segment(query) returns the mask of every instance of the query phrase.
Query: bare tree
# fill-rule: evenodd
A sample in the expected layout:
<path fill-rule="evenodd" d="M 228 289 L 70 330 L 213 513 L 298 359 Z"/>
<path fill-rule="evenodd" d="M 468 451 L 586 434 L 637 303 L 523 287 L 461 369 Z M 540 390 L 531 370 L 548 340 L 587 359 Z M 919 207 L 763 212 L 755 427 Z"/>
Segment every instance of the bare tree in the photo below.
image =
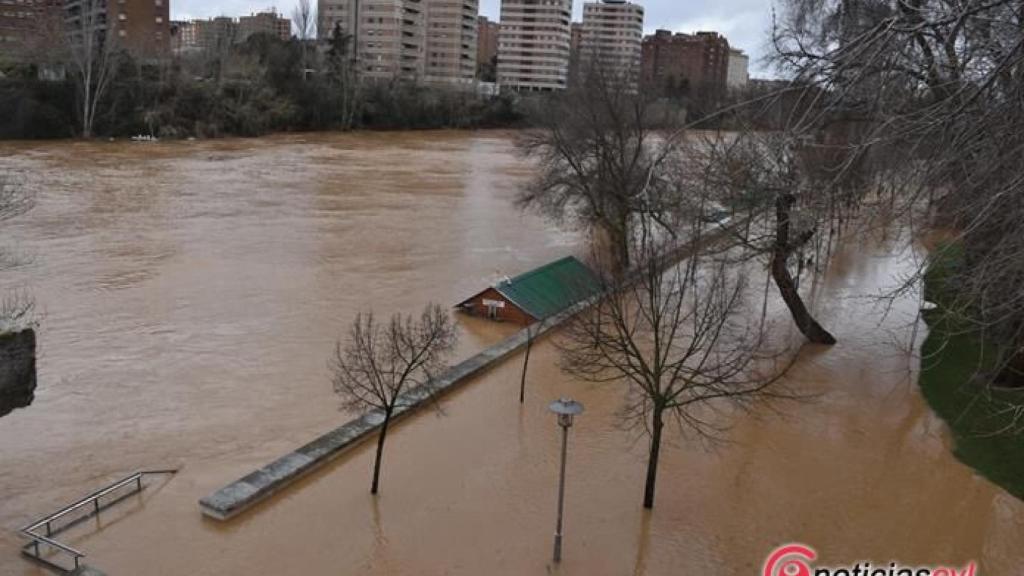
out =
<path fill-rule="evenodd" d="M 1024 90 L 1024 14 L 1015 0 L 787 0 L 773 32 L 777 63 L 788 76 L 825 94 L 819 117 L 855 118 L 863 127 L 860 136 L 847 142 L 847 148 L 868 159 L 861 185 L 865 197 L 881 203 L 883 191 L 892 210 L 913 225 L 953 232 L 950 248 L 962 252 L 959 265 L 952 272 L 944 311 L 956 316 L 955 325 L 982 338 L 996 349 L 998 378 L 1015 385 L 1024 384 L 1024 241 L 1018 227 L 1024 216 L 1024 198 L 1020 193 L 1024 167 L 1019 160 L 1024 149 L 1024 110 L 1019 103 Z M 924 268 L 906 286 L 914 285 L 923 278 Z"/>
<path fill-rule="evenodd" d="M 810 342 L 832 345 L 836 342 L 834 336 L 819 324 L 810 311 L 801 294 L 798 279 L 805 268 L 824 271 L 825 266 L 815 267 L 814 263 L 827 264 L 834 237 L 855 214 L 860 204 L 860 199 L 844 192 L 843 179 L 835 177 L 831 170 L 836 165 L 817 152 L 824 147 L 810 144 L 790 130 L 770 132 L 747 130 L 706 139 L 692 147 L 691 157 L 696 167 L 690 189 L 700 197 L 733 215 L 730 238 L 735 242 L 725 244 L 746 259 L 766 259 L 773 279 L 798 328 Z"/>
<path fill-rule="evenodd" d="M 63 45 L 70 63 L 77 90 L 82 127 L 82 136 L 88 138 L 92 136 L 98 107 L 117 71 L 118 59 L 115 49 L 116 19 L 106 17 L 106 0 L 76 0 L 67 5 L 68 17 L 65 22 L 64 39 Z"/>
<path fill-rule="evenodd" d="M 301 46 L 301 59 L 302 73 L 304 80 L 306 77 L 306 71 L 309 67 L 310 62 L 309 53 L 310 43 L 318 38 L 318 16 L 316 8 L 314 8 L 309 0 L 299 0 L 297 6 L 293 9 L 292 16 L 292 20 L 297 32 L 296 36 Z"/>
<path fill-rule="evenodd" d="M 605 294 L 592 308 L 579 314 L 568 326 L 558 343 L 562 354 L 562 367 L 570 374 L 591 382 L 624 383 L 628 397 L 621 413 L 626 425 L 646 431 L 650 440 L 643 506 L 653 508 L 659 459 L 665 426 L 674 422 L 683 430 L 713 438 L 723 427 L 707 418 L 704 411 L 719 401 L 740 406 L 769 393 L 778 376 L 764 376 L 762 361 L 763 326 L 747 308 L 744 276 L 723 260 L 702 259 L 697 253 L 682 263 L 673 261 L 674 250 L 658 249 L 648 240 L 633 273 L 621 280 L 609 275 Z"/>
<path fill-rule="evenodd" d="M 537 337 L 543 329 L 545 320 L 540 320 L 526 327 L 527 335 L 527 343 L 524 355 L 524 359 L 521 374 L 519 394 L 519 401 L 521 405 L 525 402 L 525 392 L 528 367 L 533 344 Z"/>
<path fill-rule="evenodd" d="M 444 365 L 446 357 L 451 353 L 457 340 L 457 335 L 448 313 L 437 304 L 428 304 L 418 318 L 396 314 L 386 324 L 378 323 L 372 313 L 358 314 L 351 326 L 345 343 L 338 342 L 332 365 L 334 390 L 341 398 L 345 408 L 355 411 L 373 410 L 379 413 L 383 419 L 378 437 L 371 490 L 374 495 L 378 492 L 382 456 L 389 425 L 398 408 L 405 406 L 406 393 L 412 390 L 431 392 L 432 379 Z"/>
<path fill-rule="evenodd" d="M 539 163 L 539 173 L 517 198 L 521 207 L 535 210 L 555 221 L 576 224 L 605 242 L 617 268 L 622 271 L 629 267 L 637 220 L 642 215 L 653 220 L 669 235 L 676 235 L 676 226 L 671 220 L 674 195 L 658 193 L 661 178 L 658 173 L 663 160 L 674 152 L 682 136 L 681 132 L 656 133 L 652 126 L 654 117 L 652 101 L 631 89 L 629 83 L 605 75 L 601 66 L 595 68 L 563 94 L 538 103 L 532 115 L 538 129 L 525 132 L 519 142 L 520 151 Z"/>
<path fill-rule="evenodd" d="M 32 314 L 35 302 L 29 295 L 23 292 L 15 292 L 11 294 L 5 294 L 0 302 L 0 333 L 18 329 L 32 325 Z M 29 211 L 34 205 L 34 198 L 11 178 L 0 174 L 0 225 Z M 11 253 L 4 247 L 0 246 L 0 272 L 22 264 L 23 260 Z"/>
<path fill-rule="evenodd" d="M 360 113 L 363 97 L 362 85 L 357 52 L 353 36 L 342 31 L 340 24 L 336 22 L 330 37 L 325 61 L 329 88 L 338 96 L 338 105 L 341 128 L 346 130 L 353 127 Z"/>

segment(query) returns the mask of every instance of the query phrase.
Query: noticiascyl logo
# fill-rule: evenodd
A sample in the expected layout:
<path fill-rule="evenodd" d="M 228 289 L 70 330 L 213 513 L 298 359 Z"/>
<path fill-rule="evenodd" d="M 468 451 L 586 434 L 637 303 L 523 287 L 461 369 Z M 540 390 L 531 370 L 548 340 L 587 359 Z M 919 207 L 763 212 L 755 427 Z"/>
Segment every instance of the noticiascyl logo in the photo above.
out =
<path fill-rule="evenodd" d="M 764 563 L 763 576 L 977 576 L 977 564 L 973 561 L 958 569 L 950 566 L 905 566 L 892 561 L 886 566 L 873 565 L 869 562 L 858 562 L 850 566 L 836 567 L 816 567 L 812 569 L 812 564 L 817 558 L 816 550 L 804 544 L 792 543 L 777 548 L 769 554 Z"/>
<path fill-rule="evenodd" d="M 813 549 L 803 544 L 792 543 L 777 548 L 767 557 L 763 569 L 763 576 L 812 576 L 810 563 L 818 557 Z"/>

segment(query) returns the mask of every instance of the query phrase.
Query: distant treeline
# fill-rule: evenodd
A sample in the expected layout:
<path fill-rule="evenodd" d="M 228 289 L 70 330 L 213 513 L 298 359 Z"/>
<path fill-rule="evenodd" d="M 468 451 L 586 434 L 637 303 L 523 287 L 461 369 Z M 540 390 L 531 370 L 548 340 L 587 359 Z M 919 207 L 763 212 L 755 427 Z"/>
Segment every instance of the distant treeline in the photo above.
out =
<path fill-rule="evenodd" d="M 252 136 L 281 131 L 508 127 L 522 122 L 510 97 L 481 97 L 471 88 L 430 87 L 405 81 L 368 81 L 357 79 L 342 38 L 325 48 L 296 40 L 284 41 L 268 35 L 254 35 L 243 43 L 158 63 L 144 63 L 123 52 L 110 56 L 111 82 L 101 94 L 92 133 L 100 137 L 125 137 L 144 134 L 163 138 L 237 136 Z M 81 81 L 69 69 L 63 80 L 40 80 L 40 76 L 61 77 L 59 65 L 42 71 L 37 66 L 8 66 L 0 80 L 0 139 L 73 137 L 81 134 Z"/>

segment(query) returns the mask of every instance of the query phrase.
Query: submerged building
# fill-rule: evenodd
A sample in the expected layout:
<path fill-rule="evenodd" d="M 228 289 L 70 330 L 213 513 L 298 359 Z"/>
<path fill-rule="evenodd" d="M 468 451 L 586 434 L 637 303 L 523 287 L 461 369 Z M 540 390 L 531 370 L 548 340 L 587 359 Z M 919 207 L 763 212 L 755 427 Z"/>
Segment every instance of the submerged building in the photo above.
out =
<path fill-rule="evenodd" d="M 460 303 L 455 307 L 467 313 L 495 320 L 512 322 L 522 325 L 527 325 L 549 318 L 598 293 L 601 284 L 595 273 L 575 257 L 569 256 L 512 278 L 506 278 Z"/>

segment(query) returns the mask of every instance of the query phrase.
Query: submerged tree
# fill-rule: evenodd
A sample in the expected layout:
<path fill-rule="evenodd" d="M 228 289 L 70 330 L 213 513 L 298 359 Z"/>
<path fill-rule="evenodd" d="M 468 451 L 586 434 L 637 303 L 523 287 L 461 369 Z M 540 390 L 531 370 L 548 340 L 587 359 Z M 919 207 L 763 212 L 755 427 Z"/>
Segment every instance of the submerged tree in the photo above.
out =
<path fill-rule="evenodd" d="M 734 134 L 707 139 L 692 147 L 696 167 L 692 188 L 699 197 L 731 215 L 728 239 L 723 245 L 732 250 L 738 259 L 765 259 L 773 280 L 797 327 L 810 342 L 833 345 L 837 339 L 815 319 L 800 293 L 799 278 L 806 268 L 826 263 L 831 254 L 833 238 L 853 216 L 862 200 L 844 184 L 849 177 L 840 177 L 828 167 L 834 167 L 832 160 L 819 152 L 827 146 L 810 144 L 789 130 L 766 132 L 746 130 Z"/>
<path fill-rule="evenodd" d="M 34 206 L 34 198 L 29 194 L 13 179 L 0 173 L 0 228 L 8 221 L 27 212 Z M 0 333 L 30 325 L 30 316 L 34 306 L 34 301 L 24 293 L 4 294 L 0 300 Z M 10 269 L 22 263 L 22 260 L 12 253 L 4 246 L 0 246 L 0 272 Z"/>
<path fill-rule="evenodd" d="M 607 243 L 615 266 L 622 271 L 629 267 L 638 218 L 643 215 L 656 222 L 667 235 L 675 235 L 678 229 L 672 219 L 675 196 L 659 193 L 663 162 L 677 147 L 681 133 L 657 134 L 654 127 L 672 123 L 665 118 L 656 119 L 654 101 L 633 90 L 628 83 L 603 75 L 599 66 L 564 93 L 538 103 L 532 114 L 532 121 L 538 129 L 525 132 L 518 145 L 522 152 L 539 163 L 539 173 L 520 194 L 518 201 L 521 207 L 537 211 L 555 221 L 575 224 Z"/>
<path fill-rule="evenodd" d="M 396 314 L 385 324 L 377 322 L 372 313 L 358 314 L 351 326 L 345 343 L 338 342 L 331 366 L 334 390 L 341 397 L 344 408 L 356 411 L 376 411 L 383 419 L 378 436 L 371 488 L 373 495 L 378 492 L 382 456 L 389 425 L 397 410 L 405 406 L 409 393 L 431 394 L 433 385 L 432 378 L 444 367 L 447 356 L 452 352 L 457 340 L 456 330 L 447 312 L 436 304 L 428 304 L 418 318 Z"/>
<path fill-rule="evenodd" d="M 712 438 L 722 427 L 707 417 L 706 409 L 721 402 L 743 406 L 756 398 L 769 395 L 778 375 L 764 376 L 768 358 L 762 356 L 763 326 L 747 308 L 744 275 L 722 260 L 705 259 L 696 253 L 684 262 L 675 262 L 676 251 L 655 248 L 652 242 L 647 242 L 633 273 L 622 279 L 607 278 L 606 292 L 592 308 L 579 314 L 568 326 L 560 343 L 563 370 L 584 380 L 602 383 L 624 383 L 628 397 L 621 414 L 625 424 L 648 433 L 650 440 L 643 504 L 647 509 L 653 507 L 659 460 L 665 426 L 675 423 L 682 429 Z"/>
<path fill-rule="evenodd" d="M 860 180 L 863 197 L 889 205 L 893 214 L 913 216 L 911 223 L 952 233 L 951 249 L 960 254 L 958 266 L 952 270 L 943 310 L 957 316 L 956 325 L 995 348 L 998 379 L 1018 385 L 1024 383 L 1024 237 L 1018 228 L 1024 212 L 1022 151 L 1024 147 L 1024 18 L 1017 0 L 911 0 L 787 0 L 773 32 L 777 63 L 787 76 L 826 95 L 820 116 L 853 119 L 861 125 L 860 134 L 846 143 L 848 151 L 870 159 L 863 168 L 868 176 Z"/>

